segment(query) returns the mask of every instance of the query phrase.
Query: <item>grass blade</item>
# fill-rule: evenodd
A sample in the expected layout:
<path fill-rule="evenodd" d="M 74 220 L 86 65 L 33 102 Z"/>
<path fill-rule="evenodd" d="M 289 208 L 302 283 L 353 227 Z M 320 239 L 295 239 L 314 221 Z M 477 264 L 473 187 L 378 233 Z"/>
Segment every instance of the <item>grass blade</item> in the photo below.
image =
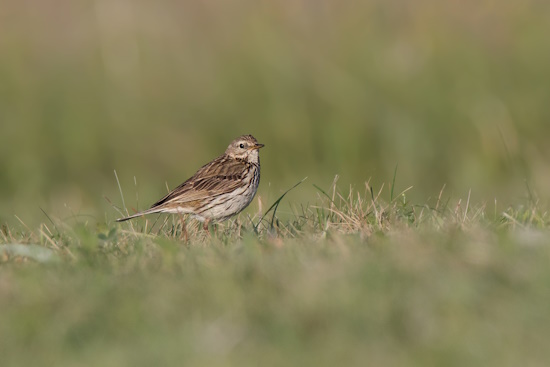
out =
<path fill-rule="evenodd" d="M 393 177 L 392 183 L 390 191 L 390 202 L 393 202 L 394 194 L 395 183 L 397 170 L 398 166 L 398 164 L 396 164 Z"/>
<path fill-rule="evenodd" d="M 260 219 L 256 225 L 254 227 L 254 231 L 257 235 L 258 231 L 257 230 L 260 224 L 268 213 L 272 210 L 274 210 L 273 213 L 270 224 L 270 228 L 272 229 L 277 209 L 280 203 L 284 197 L 285 195 L 305 181 L 308 178 L 306 177 L 300 181 L 283 193 L 270 207 Z"/>

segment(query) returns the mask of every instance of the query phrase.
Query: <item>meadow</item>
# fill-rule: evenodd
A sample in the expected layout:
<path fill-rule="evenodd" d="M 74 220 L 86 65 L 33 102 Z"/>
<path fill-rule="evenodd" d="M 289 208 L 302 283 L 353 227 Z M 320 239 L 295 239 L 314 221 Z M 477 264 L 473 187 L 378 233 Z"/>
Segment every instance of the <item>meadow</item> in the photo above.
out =
<path fill-rule="evenodd" d="M 495 214 L 491 207 L 479 207 L 465 201 L 453 202 L 439 200 L 432 206 L 413 206 L 400 194 L 392 203 L 368 192 L 344 196 L 335 191 L 321 193 L 318 205 L 296 208 L 295 217 L 284 223 L 269 215 L 265 219 L 240 217 L 205 233 L 196 222 L 164 217 L 134 223 L 97 227 L 87 224 L 71 225 L 54 221 L 24 234 L 3 229 L 0 292 L 2 365 L 110 366 L 191 365 L 223 366 L 242 365 L 396 365 L 429 366 L 452 365 L 515 366 L 519 364 L 543 367 L 550 357 L 546 344 L 550 333 L 550 277 L 548 235 L 548 215 L 535 206 Z"/>
<path fill-rule="evenodd" d="M 550 5 L 541 1 L 318 1 L 106 1 L 7 1 L 0 14 L 0 365 L 110 366 L 191 365 L 217 366 L 278 365 L 545 366 L 550 359 L 550 239 L 549 235 L 550 93 Z M 161 215 L 118 224 L 114 219 L 147 207 L 222 152 L 234 137 L 250 133 L 267 146 L 261 150 L 262 178 L 256 198 L 242 214 L 205 232 L 190 218 Z"/>

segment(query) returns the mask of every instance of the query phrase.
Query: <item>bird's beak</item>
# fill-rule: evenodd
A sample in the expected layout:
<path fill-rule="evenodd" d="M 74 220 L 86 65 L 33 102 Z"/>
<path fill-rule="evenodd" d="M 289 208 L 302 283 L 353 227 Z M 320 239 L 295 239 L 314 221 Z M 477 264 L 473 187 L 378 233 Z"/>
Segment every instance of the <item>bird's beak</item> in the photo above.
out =
<path fill-rule="evenodd" d="M 249 149 L 252 150 L 257 150 L 265 146 L 263 145 L 265 144 L 257 144 L 253 146 Z"/>

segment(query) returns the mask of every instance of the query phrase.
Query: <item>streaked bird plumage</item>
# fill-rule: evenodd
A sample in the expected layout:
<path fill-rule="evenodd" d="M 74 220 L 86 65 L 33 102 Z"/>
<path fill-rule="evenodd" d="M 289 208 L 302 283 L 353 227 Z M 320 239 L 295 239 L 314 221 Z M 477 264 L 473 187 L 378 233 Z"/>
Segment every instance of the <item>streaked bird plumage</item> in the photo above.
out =
<path fill-rule="evenodd" d="M 201 168 L 190 178 L 177 187 L 157 202 L 149 209 L 127 217 L 116 219 L 119 222 L 154 213 L 172 213 L 189 214 L 204 223 L 205 229 L 211 220 L 218 221 L 223 221 L 240 212 L 249 205 L 256 193 L 260 179 L 260 163 L 258 150 L 262 147 L 252 135 L 243 135 L 232 141 L 223 154 Z"/>

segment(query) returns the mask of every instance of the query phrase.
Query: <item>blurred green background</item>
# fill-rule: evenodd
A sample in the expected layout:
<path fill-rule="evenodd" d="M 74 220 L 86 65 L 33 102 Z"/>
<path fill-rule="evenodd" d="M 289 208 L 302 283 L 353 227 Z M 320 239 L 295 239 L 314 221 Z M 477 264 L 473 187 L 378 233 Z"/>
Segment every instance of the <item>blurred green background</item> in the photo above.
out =
<path fill-rule="evenodd" d="M 288 198 L 294 202 L 312 202 L 316 194 L 312 183 L 328 188 L 335 174 L 339 174 L 341 187 L 361 187 L 370 177 L 375 189 L 390 181 L 398 164 L 397 189 L 415 186 L 408 196 L 422 204 L 436 195 L 445 183 L 447 194 L 464 197 L 471 188 L 473 199 L 506 205 L 526 199 L 526 182 L 541 200 L 549 198 L 550 130 L 550 2 L 533 0 L 439 1 L 435 0 L 309 1 L 122 1 L 4 0 L 0 12 L 0 222 L 17 223 L 14 214 L 30 225 L 46 220 L 39 208 L 60 219 L 77 215 L 89 220 L 112 220 L 118 215 L 102 197 L 121 203 L 113 170 L 117 170 L 128 207 L 147 207 L 166 192 L 165 182 L 172 188 L 194 173 L 197 168 L 221 153 L 234 137 L 250 132 L 263 144 L 261 196 L 266 206 L 288 187 L 307 175 L 310 179 Z"/>

